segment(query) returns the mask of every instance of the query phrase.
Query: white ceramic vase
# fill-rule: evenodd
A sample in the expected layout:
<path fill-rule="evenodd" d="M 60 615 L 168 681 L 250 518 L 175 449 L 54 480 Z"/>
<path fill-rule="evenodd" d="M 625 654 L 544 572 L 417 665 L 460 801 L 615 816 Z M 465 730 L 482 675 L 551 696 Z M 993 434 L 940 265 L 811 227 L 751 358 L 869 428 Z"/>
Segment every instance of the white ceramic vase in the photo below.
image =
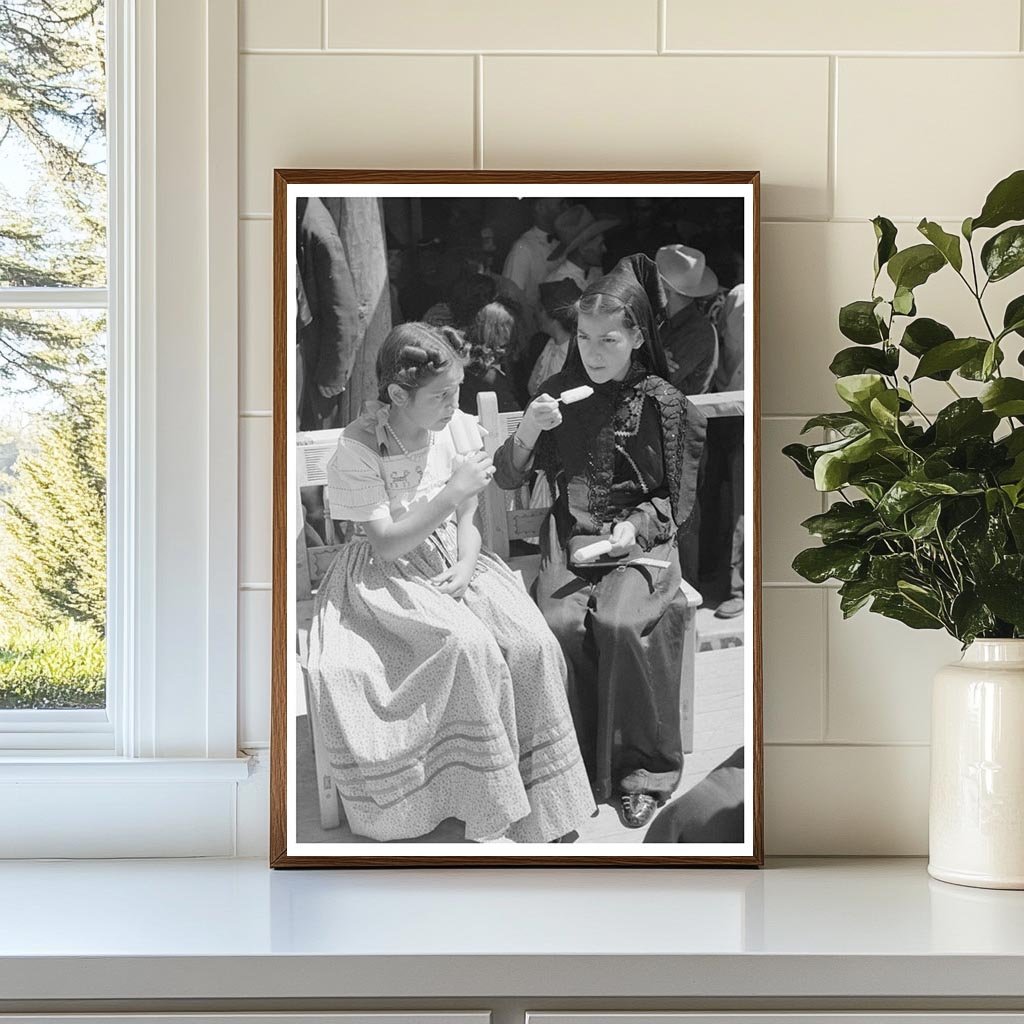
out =
<path fill-rule="evenodd" d="M 944 667 L 937 674 L 933 684 L 929 858 L 929 873 L 937 879 L 958 884 L 990 888 L 1024 889 L 1024 639 L 1010 640 L 978 640 L 971 644 L 958 663 Z"/>

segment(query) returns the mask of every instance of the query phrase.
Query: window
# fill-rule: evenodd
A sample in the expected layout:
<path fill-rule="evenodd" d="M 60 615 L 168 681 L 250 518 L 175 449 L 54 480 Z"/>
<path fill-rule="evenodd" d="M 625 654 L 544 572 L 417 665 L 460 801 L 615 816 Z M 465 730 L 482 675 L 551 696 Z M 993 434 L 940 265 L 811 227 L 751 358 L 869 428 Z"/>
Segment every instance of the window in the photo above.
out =
<path fill-rule="evenodd" d="M 14 164 L 15 129 L 4 118 L 21 110 L 8 57 L 12 37 L 39 61 L 61 36 L 72 37 L 76 19 L 87 17 L 107 87 L 93 80 L 101 130 L 65 139 L 64 155 L 92 162 L 97 193 L 91 208 L 78 185 L 44 193 L 52 257 L 40 265 L 79 277 L 30 279 L 8 273 L 32 251 L 30 231 L 0 244 L 0 315 L 31 325 L 36 337 L 86 352 L 75 372 L 106 374 L 105 431 L 101 431 L 95 402 L 75 425 L 78 437 L 106 435 L 106 460 L 91 447 L 92 463 L 106 463 L 105 701 L 94 690 L 72 707 L 5 708 L 0 720 L 0 857 L 226 855 L 235 851 L 236 798 L 250 766 L 237 755 L 238 427 L 237 400 L 237 11 L 235 3 L 183 4 L 144 0 L 0 0 L 0 186 L 20 196 L 32 188 L 31 163 Z M 86 235 L 58 200 L 105 212 L 107 243 L 88 249 Z M 30 83 L 50 99 L 85 104 L 88 98 L 40 72 Z M 0 225 L 29 220 L 28 200 L 0 197 Z M 100 551 L 89 570 L 103 578 L 103 553 L 75 530 L 77 554 Z M 0 382 L 0 413 L 10 408 L 7 379 Z M 32 409 L 12 417 L 12 432 L 24 425 Z M 57 111 L 39 121 L 56 133 Z M 90 665 L 81 648 L 73 647 L 75 664 Z M 18 17 L 30 19 L 28 36 L 19 28 Z M 18 159 L 40 151 L 30 146 Z"/>
<path fill-rule="evenodd" d="M 59 746 L 106 747 L 111 745 L 106 685 L 107 495 L 107 62 L 104 0 L 0 0 L 0 196 L 0 731 L 22 737 L 14 746 L 36 746 L 41 733 L 57 733 Z"/>

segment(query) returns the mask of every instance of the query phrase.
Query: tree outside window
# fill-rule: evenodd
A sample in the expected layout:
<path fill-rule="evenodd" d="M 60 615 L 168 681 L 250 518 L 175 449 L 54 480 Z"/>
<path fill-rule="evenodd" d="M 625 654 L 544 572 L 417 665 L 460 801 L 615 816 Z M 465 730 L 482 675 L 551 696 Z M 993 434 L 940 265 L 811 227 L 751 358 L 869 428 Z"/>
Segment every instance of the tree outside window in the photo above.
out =
<path fill-rule="evenodd" d="M 102 0 L 0 0 L 0 709 L 102 708 L 105 704 L 106 558 L 106 343 L 105 331 L 107 190 L 105 13 Z"/>

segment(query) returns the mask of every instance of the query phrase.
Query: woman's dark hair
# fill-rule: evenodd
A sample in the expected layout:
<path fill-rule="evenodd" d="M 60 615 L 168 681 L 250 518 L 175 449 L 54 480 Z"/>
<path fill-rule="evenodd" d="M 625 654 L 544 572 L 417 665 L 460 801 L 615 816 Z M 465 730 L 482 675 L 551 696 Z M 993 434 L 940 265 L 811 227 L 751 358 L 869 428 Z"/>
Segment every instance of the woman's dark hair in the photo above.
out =
<path fill-rule="evenodd" d="M 566 290 L 556 290 L 556 287 L 542 284 L 539 291 L 540 303 L 545 314 L 571 335 L 575 332 L 578 316 L 577 303 L 580 293 L 578 287 L 572 290 L 576 293 L 570 297 L 570 293 Z M 565 284 L 570 282 L 559 282 Z"/>
<path fill-rule="evenodd" d="M 630 329 L 641 326 L 638 322 L 630 306 L 616 296 L 603 293 L 590 293 L 583 295 L 577 304 L 578 310 L 588 314 L 606 315 L 621 314 L 625 328 Z"/>
<path fill-rule="evenodd" d="M 436 327 L 420 322 L 407 322 L 394 327 L 386 337 L 377 355 L 376 366 L 379 401 L 390 403 L 388 387 L 396 383 L 408 392 L 414 392 L 445 371 L 455 362 L 462 362 L 466 347 L 462 334 L 450 327 Z"/>

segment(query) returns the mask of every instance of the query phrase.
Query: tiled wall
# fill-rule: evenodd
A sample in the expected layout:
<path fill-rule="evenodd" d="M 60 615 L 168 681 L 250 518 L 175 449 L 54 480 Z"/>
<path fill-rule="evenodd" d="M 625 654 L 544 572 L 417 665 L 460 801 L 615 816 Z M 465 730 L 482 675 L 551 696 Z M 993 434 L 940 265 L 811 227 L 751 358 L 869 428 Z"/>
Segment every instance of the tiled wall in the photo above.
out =
<path fill-rule="evenodd" d="M 840 304 L 869 294 L 873 237 L 867 218 L 881 212 L 897 221 L 906 238 L 922 215 L 952 223 L 977 212 L 988 186 L 1024 162 L 1024 83 L 1020 0 L 861 0 L 857 3 L 654 0 L 525 0 L 501 5 L 473 0 L 241 0 L 240 92 L 242 325 L 241 722 L 242 745 L 265 745 L 269 704 L 271 360 L 271 170 L 276 166 L 761 169 L 763 186 L 762 333 L 766 826 L 769 853 L 921 853 L 926 850 L 929 684 L 935 668 L 959 654 L 954 640 L 863 615 L 843 623 L 833 590 L 806 586 L 788 566 L 804 540 L 798 521 L 821 508 L 820 498 L 778 455 L 808 414 L 836 406 L 827 365 L 840 342 L 834 323 Z M 918 291 L 921 311 L 974 332 L 972 308 L 945 274 Z M 944 404 L 943 390 L 932 390 L 927 404 Z"/>

